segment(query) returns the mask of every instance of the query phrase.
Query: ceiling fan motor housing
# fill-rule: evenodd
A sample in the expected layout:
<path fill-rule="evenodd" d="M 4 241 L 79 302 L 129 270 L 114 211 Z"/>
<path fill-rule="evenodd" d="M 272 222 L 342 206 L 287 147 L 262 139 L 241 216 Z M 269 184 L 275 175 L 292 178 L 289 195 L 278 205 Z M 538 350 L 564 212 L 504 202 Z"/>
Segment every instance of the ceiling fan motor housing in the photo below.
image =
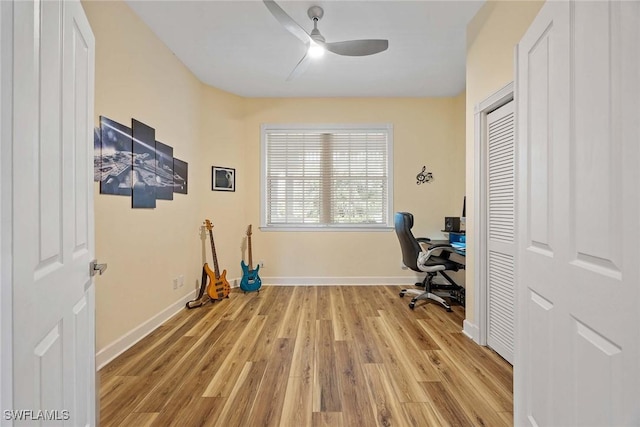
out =
<path fill-rule="evenodd" d="M 309 34 L 311 38 L 315 41 L 319 43 L 325 43 L 325 38 L 321 34 L 317 28 L 317 23 L 322 17 L 324 13 L 322 8 L 318 6 L 313 6 L 308 9 L 308 16 L 312 19 L 314 23 L 314 27 L 310 34 Z"/>
<path fill-rule="evenodd" d="M 321 19 L 323 17 L 324 13 L 323 9 L 319 6 L 311 6 L 308 10 L 308 15 L 311 20 L 317 21 Z"/>

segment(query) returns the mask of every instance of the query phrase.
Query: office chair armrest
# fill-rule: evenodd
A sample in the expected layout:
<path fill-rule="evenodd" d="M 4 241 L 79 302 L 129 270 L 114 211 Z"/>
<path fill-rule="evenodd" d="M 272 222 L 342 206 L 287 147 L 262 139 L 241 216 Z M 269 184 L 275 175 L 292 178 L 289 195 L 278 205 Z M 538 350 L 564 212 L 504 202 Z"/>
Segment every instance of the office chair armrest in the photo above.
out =
<path fill-rule="evenodd" d="M 443 251 L 455 253 L 455 249 L 449 244 L 435 244 L 428 247 L 426 251 L 421 252 L 418 257 L 418 263 L 423 264 L 429 259 L 434 252 L 441 253 Z M 445 254 L 447 255 L 443 257 L 448 259 L 449 254 Z M 440 256 L 442 257 L 442 253 Z"/>
<path fill-rule="evenodd" d="M 429 238 L 416 238 L 416 241 L 420 243 L 428 243 L 432 240 Z"/>
<path fill-rule="evenodd" d="M 428 249 L 429 251 L 433 249 L 449 249 L 452 251 L 453 251 L 453 247 L 449 244 L 443 243 L 445 244 L 436 244 L 428 246 Z"/>

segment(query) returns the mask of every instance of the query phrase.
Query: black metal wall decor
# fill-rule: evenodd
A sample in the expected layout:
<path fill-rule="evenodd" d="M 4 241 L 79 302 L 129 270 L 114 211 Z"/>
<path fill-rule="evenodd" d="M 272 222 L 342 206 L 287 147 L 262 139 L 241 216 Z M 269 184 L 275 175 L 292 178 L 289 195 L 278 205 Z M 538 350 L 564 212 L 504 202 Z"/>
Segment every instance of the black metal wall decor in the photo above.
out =
<path fill-rule="evenodd" d="M 173 148 L 154 139 L 156 130 L 132 118 L 131 128 L 102 116 L 100 116 L 100 126 L 94 130 L 94 180 L 100 182 L 100 194 L 108 194 L 132 196 L 132 208 L 155 208 L 157 199 L 173 200 L 173 193 L 187 194 L 188 163 L 173 157 Z"/>
<path fill-rule="evenodd" d="M 426 172 L 426 166 L 423 166 L 421 172 L 417 174 L 416 178 L 417 180 L 417 185 L 418 185 L 431 182 L 433 180 L 433 176 L 432 172 Z"/>

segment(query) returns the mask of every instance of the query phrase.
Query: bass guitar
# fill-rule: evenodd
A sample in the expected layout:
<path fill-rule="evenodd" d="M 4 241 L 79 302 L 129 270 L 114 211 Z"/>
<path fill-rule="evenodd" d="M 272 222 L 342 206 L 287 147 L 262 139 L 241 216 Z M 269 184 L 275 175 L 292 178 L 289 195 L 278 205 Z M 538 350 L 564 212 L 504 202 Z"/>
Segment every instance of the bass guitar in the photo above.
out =
<path fill-rule="evenodd" d="M 214 271 L 211 270 L 207 263 L 205 263 L 203 268 L 209 278 L 210 282 L 206 292 L 213 301 L 228 297 L 230 290 L 230 286 L 226 278 L 226 270 L 223 270 L 221 274 L 219 268 L 212 230 L 213 226 L 211 222 L 207 219 L 204 224 L 209 233 L 214 264 Z"/>
<path fill-rule="evenodd" d="M 252 269 L 252 255 L 251 236 L 252 234 L 251 229 L 251 225 L 249 225 L 246 233 L 248 242 L 248 253 L 249 265 L 247 266 L 244 262 L 244 260 L 241 261 L 241 265 L 243 273 L 243 276 L 240 283 L 240 287 L 244 292 L 259 291 L 261 284 L 261 280 L 258 273 L 260 267 L 258 265 L 256 269 Z"/>

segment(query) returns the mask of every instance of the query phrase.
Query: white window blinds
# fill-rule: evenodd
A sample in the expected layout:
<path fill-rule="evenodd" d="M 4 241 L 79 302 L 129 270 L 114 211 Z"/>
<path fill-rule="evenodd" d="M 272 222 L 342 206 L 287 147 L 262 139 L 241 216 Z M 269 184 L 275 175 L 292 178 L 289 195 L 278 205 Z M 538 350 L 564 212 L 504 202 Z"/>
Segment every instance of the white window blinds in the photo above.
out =
<path fill-rule="evenodd" d="M 343 227 L 388 227 L 390 219 L 390 132 L 388 128 L 376 129 L 304 130 L 264 129 L 264 166 L 265 221 L 263 225 L 267 227 L 324 227 L 328 226 Z"/>

